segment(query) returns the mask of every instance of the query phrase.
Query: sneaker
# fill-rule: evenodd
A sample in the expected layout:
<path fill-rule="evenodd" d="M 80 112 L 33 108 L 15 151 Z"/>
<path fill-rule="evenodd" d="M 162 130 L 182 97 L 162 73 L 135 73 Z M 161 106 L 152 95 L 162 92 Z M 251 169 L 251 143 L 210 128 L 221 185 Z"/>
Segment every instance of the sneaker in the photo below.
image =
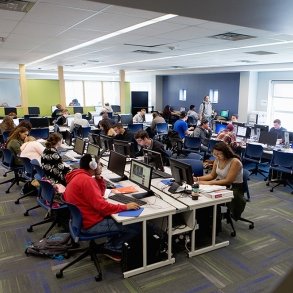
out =
<path fill-rule="evenodd" d="M 103 254 L 104 255 L 109 258 L 116 262 L 121 262 L 122 256 L 121 258 L 121 253 L 107 249 L 108 248 L 104 248 L 102 252 Z"/>

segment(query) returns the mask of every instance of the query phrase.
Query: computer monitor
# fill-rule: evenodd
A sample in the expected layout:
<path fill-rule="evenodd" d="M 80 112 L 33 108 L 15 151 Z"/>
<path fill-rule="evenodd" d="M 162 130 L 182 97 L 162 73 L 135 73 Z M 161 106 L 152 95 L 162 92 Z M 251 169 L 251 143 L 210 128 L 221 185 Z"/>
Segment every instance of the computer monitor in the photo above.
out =
<path fill-rule="evenodd" d="M 86 142 L 81 138 L 77 137 L 75 140 L 75 142 L 73 151 L 80 155 L 83 155 L 84 153 Z"/>
<path fill-rule="evenodd" d="M 141 162 L 134 160 L 131 161 L 130 171 L 130 175 L 129 180 L 130 180 L 146 190 L 150 190 L 151 181 L 152 175 L 152 167 L 145 164 Z"/>
<path fill-rule="evenodd" d="M 229 124 L 226 122 L 221 122 L 223 121 L 219 122 L 221 121 L 216 121 L 215 124 L 215 131 L 213 131 L 217 134 L 223 130 L 227 128 L 225 127 Z"/>
<path fill-rule="evenodd" d="M 102 154 L 109 151 L 113 150 L 113 138 L 109 136 L 101 134 L 100 135 L 100 146 L 102 149 Z"/>
<path fill-rule="evenodd" d="M 100 147 L 97 145 L 92 143 L 88 143 L 87 147 L 87 151 L 86 153 L 91 155 L 95 157 L 101 156 L 100 155 Z"/>
<path fill-rule="evenodd" d="M 258 118 L 258 114 L 256 113 L 251 113 L 247 115 L 249 116 L 248 117 L 247 121 L 248 119 L 247 123 L 250 125 L 254 125 L 257 124 Z"/>
<path fill-rule="evenodd" d="M 17 126 L 18 126 L 20 122 L 18 118 L 14 118 L 13 121 L 16 127 Z"/>
<path fill-rule="evenodd" d="M 114 113 L 120 113 L 121 112 L 121 108 L 120 105 L 113 105 L 111 106 Z"/>
<path fill-rule="evenodd" d="M 163 171 L 164 173 L 164 167 L 161 153 L 159 152 L 158 152 L 144 148 L 143 151 L 144 159 L 144 163 L 145 163 L 152 166 L 157 170 Z"/>
<path fill-rule="evenodd" d="M 15 107 L 4 107 L 4 111 L 5 115 L 9 115 L 11 113 L 16 113 L 17 115 L 17 108 Z"/>
<path fill-rule="evenodd" d="M 192 168 L 190 164 L 187 164 L 175 159 L 171 158 L 170 159 L 170 165 L 172 176 L 177 184 L 181 185 L 184 183 L 188 184 L 189 185 L 193 185 L 194 181 L 193 180 Z"/>
<path fill-rule="evenodd" d="M 284 131 L 284 136 L 283 134 L 284 138 L 284 144 L 287 145 L 293 143 L 293 132 Z"/>
<path fill-rule="evenodd" d="M 72 126 L 71 125 L 74 120 L 74 116 L 68 116 L 66 119 L 66 123 L 68 126 Z"/>
<path fill-rule="evenodd" d="M 255 129 L 259 128 L 261 132 L 264 131 L 264 132 L 268 132 L 269 130 L 269 126 L 267 125 L 263 125 L 255 124 L 254 127 Z"/>
<path fill-rule="evenodd" d="M 229 118 L 229 110 L 221 110 L 220 112 L 220 116 L 227 119 Z"/>
<path fill-rule="evenodd" d="M 120 123 L 123 125 L 127 125 L 132 123 L 133 122 L 133 118 L 132 114 L 121 114 L 119 115 L 120 117 Z"/>
<path fill-rule="evenodd" d="M 239 122 L 232 122 L 233 127 L 234 127 L 233 131 L 236 136 L 237 134 L 237 130 L 238 126 L 240 126 L 245 127 L 245 123 Z"/>
<path fill-rule="evenodd" d="M 103 117 L 102 116 L 98 116 L 97 115 L 93 116 L 93 122 L 95 126 L 98 126 L 100 121 L 101 121 Z"/>
<path fill-rule="evenodd" d="M 275 132 L 269 132 L 261 131 L 260 134 L 259 139 L 259 143 L 265 144 L 271 146 L 275 146 L 276 144 L 278 134 Z"/>
<path fill-rule="evenodd" d="M 83 114 L 83 107 L 79 106 L 74 106 L 73 109 L 74 115 L 75 113 L 79 113 Z"/>
<path fill-rule="evenodd" d="M 135 150 L 133 142 L 126 141 L 122 140 L 118 140 L 114 139 L 113 142 L 113 147 L 115 151 L 116 152 L 121 154 L 127 157 L 131 158 L 135 158 Z"/>
<path fill-rule="evenodd" d="M 236 136 L 239 137 L 246 138 L 250 137 L 251 129 L 249 127 L 238 125 L 237 127 L 237 131 Z"/>
<path fill-rule="evenodd" d="M 72 146 L 72 133 L 70 131 L 66 130 L 64 136 L 65 143 L 69 146 Z"/>
<path fill-rule="evenodd" d="M 146 113 L 145 116 L 145 123 L 151 123 L 153 119 L 152 113 Z"/>
<path fill-rule="evenodd" d="M 128 177 L 124 175 L 125 168 L 126 162 L 126 156 L 125 156 L 114 151 L 110 151 L 110 154 L 108 164 L 108 170 L 109 170 L 116 174 L 120 176 L 119 178 L 111 178 L 111 181 L 115 182 L 116 181 L 127 180 L 128 178 Z"/>
<path fill-rule="evenodd" d="M 39 115 L 40 113 L 40 108 L 38 107 L 28 107 L 28 113 L 29 115 L 34 114 Z"/>
<path fill-rule="evenodd" d="M 30 117 L 29 120 L 32 125 L 32 128 L 42 128 L 49 127 L 49 119 L 46 117 Z"/>

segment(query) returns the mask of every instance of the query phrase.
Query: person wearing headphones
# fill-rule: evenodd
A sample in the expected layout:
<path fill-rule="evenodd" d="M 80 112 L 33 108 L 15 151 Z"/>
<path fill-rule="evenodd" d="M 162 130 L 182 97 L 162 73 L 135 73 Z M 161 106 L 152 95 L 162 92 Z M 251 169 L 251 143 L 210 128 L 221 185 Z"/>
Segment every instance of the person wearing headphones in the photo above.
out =
<path fill-rule="evenodd" d="M 90 154 L 85 154 L 80 160 L 80 168 L 74 170 L 66 175 L 66 180 L 67 184 L 64 196 L 65 201 L 75 205 L 80 209 L 82 216 L 82 228 L 85 233 L 110 232 L 118 232 L 120 236 L 115 236 L 108 241 L 104 246 L 104 254 L 108 257 L 115 261 L 120 261 L 121 259 L 122 246 L 124 242 L 129 240 L 137 235 L 141 230 L 139 224 L 123 225 L 114 221 L 109 215 L 126 210 L 139 209 L 139 205 L 133 202 L 126 204 L 113 204 L 107 201 L 104 197 L 106 186 L 102 176 L 102 165 L 94 159 Z"/>

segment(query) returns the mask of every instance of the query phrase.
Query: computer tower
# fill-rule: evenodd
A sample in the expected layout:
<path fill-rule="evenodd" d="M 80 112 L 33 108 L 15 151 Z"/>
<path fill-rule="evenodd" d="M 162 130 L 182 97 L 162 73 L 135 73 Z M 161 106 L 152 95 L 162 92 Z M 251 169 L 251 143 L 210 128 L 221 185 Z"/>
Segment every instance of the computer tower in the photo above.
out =
<path fill-rule="evenodd" d="M 142 235 L 140 235 L 123 244 L 122 253 L 122 259 L 121 263 L 123 272 L 132 270 L 141 267 L 143 264 L 143 256 L 142 239 Z M 167 254 L 162 253 L 163 241 L 159 235 L 155 233 L 147 233 L 147 265 L 163 260 L 161 259 L 167 258 Z"/>

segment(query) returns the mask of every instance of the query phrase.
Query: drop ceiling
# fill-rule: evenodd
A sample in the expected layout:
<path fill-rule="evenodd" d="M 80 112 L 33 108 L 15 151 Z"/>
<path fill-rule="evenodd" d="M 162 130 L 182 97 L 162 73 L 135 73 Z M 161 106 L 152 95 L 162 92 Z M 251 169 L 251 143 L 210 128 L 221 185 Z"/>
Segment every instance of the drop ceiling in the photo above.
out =
<path fill-rule="evenodd" d="M 105 2 L 74 0 L 39 0 L 34 2 L 33 6 L 27 13 L 14 11 L 0 10 L 0 70 L 17 70 L 19 64 L 27 64 L 27 70 L 37 71 L 56 72 L 58 66 L 63 66 L 66 73 L 117 74 L 122 69 L 129 73 L 160 72 L 182 72 L 186 70 L 201 70 L 220 71 L 226 68 L 237 70 L 246 70 L 262 68 L 290 68 L 293 63 L 293 30 L 292 17 L 287 17 L 289 12 L 293 15 L 291 1 L 238 1 L 238 7 L 234 5 L 236 1 L 227 0 L 217 1 L 220 6 L 211 8 L 211 0 L 203 1 L 175 1 L 176 5 L 171 5 L 172 1 L 102 1 Z M 43 58 L 146 21 L 163 16 L 168 13 L 178 14 L 178 16 L 101 41 L 54 57 L 44 61 L 35 62 Z M 251 38 L 236 40 L 229 40 L 231 33 L 251 36 Z M 218 38 L 213 36 L 229 33 L 229 38 Z M 125 7 L 113 5 L 117 3 L 129 6 Z M 275 10 L 274 19 L 269 18 Z M 178 2 L 182 5 L 176 8 Z"/>

